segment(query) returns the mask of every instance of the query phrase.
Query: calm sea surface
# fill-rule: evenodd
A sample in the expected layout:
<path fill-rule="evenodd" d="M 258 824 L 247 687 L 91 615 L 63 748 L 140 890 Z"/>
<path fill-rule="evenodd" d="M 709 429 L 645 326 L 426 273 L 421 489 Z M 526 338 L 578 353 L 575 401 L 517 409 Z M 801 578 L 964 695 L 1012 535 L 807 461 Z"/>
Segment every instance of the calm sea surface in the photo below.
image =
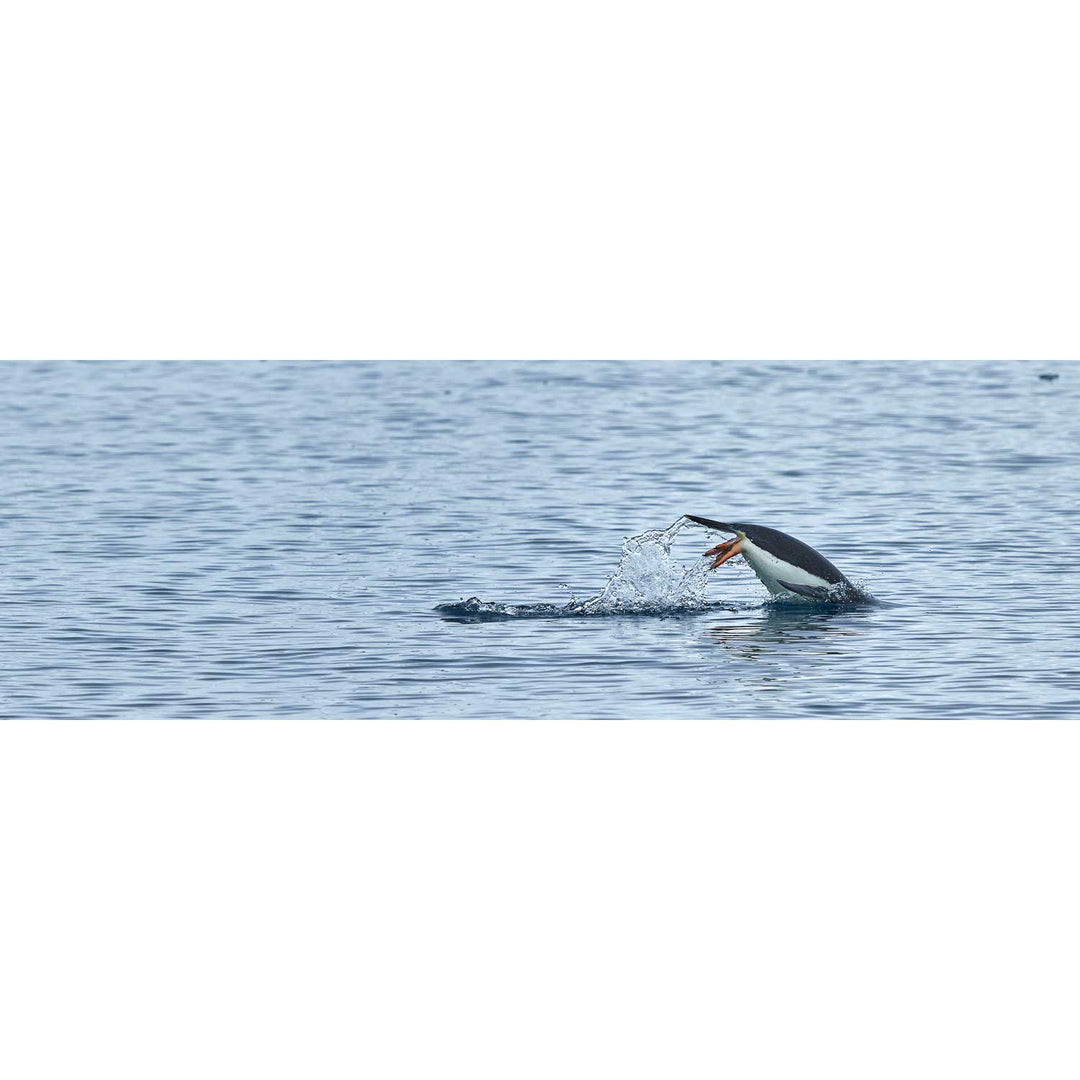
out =
<path fill-rule="evenodd" d="M 6 717 L 829 717 L 1080 717 L 1080 367 L 1026 363 L 497 363 L 60 362 L 7 364 L 0 368 L 1 714 Z M 671 528 L 685 512 L 776 527 L 810 543 L 878 598 L 878 605 L 845 608 L 773 603 L 741 559 L 704 578 L 700 553 L 717 541 L 699 527 Z"/>

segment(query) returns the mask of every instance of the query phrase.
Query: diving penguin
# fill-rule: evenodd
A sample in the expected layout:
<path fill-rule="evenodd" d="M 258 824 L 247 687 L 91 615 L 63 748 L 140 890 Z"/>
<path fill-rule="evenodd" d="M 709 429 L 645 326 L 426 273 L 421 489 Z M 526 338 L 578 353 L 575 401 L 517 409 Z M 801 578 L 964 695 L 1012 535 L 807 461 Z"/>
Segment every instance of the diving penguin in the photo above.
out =
<path fill-rule="evenodd" d="M 740 553 L 771 594 L 781 597 L 797 595 L 812 600 L 837 603 L 865 602 L 871 598 L 851 582 L 826 558 L 810 546 L 776 529 L 747 523 L 725 523 L 693 515 L 685 515 L 689 520 L 714 530 L 736 534 L 735 539 L 721 544 L 704 553 L 706 557 L 717 556 L 709 569 L 714 569 Z"/>

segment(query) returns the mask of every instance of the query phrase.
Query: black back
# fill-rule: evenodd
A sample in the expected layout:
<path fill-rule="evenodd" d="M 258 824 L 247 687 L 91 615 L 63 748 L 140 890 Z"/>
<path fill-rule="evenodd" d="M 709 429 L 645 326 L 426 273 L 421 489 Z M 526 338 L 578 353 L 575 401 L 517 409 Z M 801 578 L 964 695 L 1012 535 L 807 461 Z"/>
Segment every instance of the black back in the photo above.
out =
<path fill-rule="evenodd" d="M 691 520 L 710 528 L 732 533 L 743 532 L 752 543 L 785 562 L 798 566 L 832 584 L 849 583 L 846 578 L 831 562 L 810 546 L 776 529 L 747 523 L 724 523 L 691 515 L 685 515 Z"/>

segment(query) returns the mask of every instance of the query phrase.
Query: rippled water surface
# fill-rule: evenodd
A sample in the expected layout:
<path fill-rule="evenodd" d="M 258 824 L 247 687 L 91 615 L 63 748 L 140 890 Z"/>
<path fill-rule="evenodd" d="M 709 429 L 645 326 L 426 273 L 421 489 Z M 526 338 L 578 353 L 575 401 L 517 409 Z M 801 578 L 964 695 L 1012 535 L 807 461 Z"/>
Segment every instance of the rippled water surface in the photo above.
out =
<path fill-rule="evenodd" d="M 5 717 L 1080 717 L 1080 599 L 1076 566 L 1080 519 L 1080 368 L 1027 363 L 160 363 L 5 364 L 0 410 L 3 642 L 0 709 Z M 881 602 L 855 607 L 775 604 L 740 559 L 706 577 L 700 553 L 719 539 L 678 520 L 686 513 L 774 526 L 811 543 Z"/>

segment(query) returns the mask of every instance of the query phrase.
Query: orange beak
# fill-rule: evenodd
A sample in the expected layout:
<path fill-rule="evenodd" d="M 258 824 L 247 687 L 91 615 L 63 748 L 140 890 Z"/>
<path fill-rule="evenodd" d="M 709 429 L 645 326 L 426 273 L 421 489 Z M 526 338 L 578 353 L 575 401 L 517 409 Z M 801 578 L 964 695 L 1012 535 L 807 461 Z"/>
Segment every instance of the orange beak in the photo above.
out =
<path fill-rule="evenodd" d="M 709 569 L 715 569 L 730 559 L 742 553 L 742 535 L 731 541 L 720 544 L 704 553 L 704 557 L 717 556 Z"/>

